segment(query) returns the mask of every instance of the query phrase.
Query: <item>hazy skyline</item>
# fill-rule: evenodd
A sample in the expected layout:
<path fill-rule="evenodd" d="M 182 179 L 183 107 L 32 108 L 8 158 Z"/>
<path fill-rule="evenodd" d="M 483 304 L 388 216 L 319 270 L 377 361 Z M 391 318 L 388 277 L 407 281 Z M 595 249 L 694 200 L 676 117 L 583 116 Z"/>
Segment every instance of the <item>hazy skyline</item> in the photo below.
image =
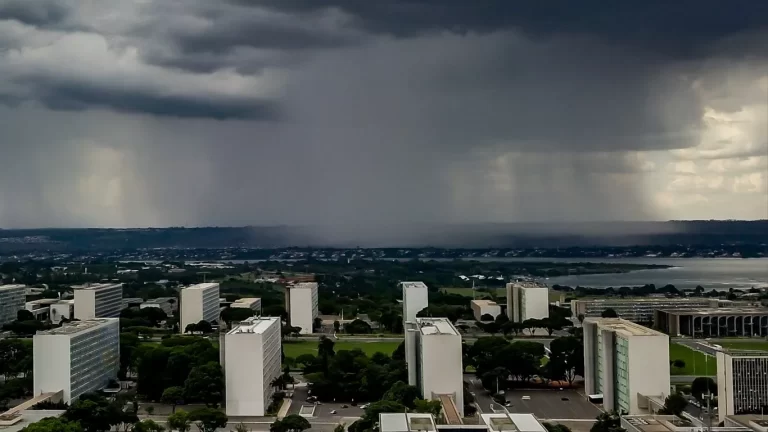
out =
<path fill-rule="evenodd" d="M 0 0 L 0 159 L 0 227 L 334 225 L 333 234 L 387 236 L 387 229 L 421 223 L 768 218 L 768 4 L 755 1 L 647 1 L 621 5 L 601 1 L 561 2 L 559 14 L 530 2 L 489 1 L 483 9 L 468 1 L 244 0 Z"/>

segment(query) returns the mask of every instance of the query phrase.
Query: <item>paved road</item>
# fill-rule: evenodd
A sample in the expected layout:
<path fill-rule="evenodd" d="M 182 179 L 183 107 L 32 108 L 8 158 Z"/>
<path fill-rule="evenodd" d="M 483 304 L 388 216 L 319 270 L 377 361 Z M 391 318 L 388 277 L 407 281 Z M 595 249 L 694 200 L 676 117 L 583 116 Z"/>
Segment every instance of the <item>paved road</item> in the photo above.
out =
<path fill-rule="evenodd" d="M 676 338 L 671 341 L 678 344 L 683 345 L 697 351 L 710 356 L 715 356 L 718 350 L 712 346 L 701 340 L 689 339 Z"/>
<path fill-rule="evenodd" d="M 402 341 L 403 337 L 380 337 L 352 336 L 343 336 L 335 340 L 339 341 L 362 342 L 381 342 Z M 527 337 L 519 337 L 512 340 L 514 341 L 528 341 L 541 343 L 548 347 L 551 342 L 555 337 L 550 338 L 542 337 L 535 337 L 531 338 Z M 316 341 L 321 335 L 306 335 L 293 338 L 290 340 L 307 340 Z M 473 336 L 462 335 L 462 340 L 466 342 L 475 342 L 479 337 Z M 491 335 L 487 335 L 482 337 L 486 337 Z"/>

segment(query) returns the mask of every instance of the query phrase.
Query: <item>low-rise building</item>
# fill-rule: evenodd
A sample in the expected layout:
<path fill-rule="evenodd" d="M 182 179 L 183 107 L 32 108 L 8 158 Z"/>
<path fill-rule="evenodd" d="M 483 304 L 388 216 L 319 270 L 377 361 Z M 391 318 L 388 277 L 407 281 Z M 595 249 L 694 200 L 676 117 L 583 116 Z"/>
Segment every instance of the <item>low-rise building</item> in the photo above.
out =
<path fill-rule="evenodd" d="M 152 307 L 158 308 L 162 310 L 167 316 L 172 316 L 175 311 L 178 310 L 178 299 L 173 297 L 162 297 L 159 298 L 148 300 L 140 305 L 140 309 Z"/>
<path fill-rule="evenodd" d="M 220 285 L 217 283 L 202 283 L 187 287 L 181 290 L 180 297 L 180 322 L 179 329 L 181 333 L 184 333 L 189 325 L 205 321 L 214 326 L 218 324 L 220 309 Z"/>
<path fill-rule="evenodd" d="M 642 408 L 640 395 L 649 396 L 658 396 L 663 400 L 670 393 L 669 340 L 668 335 L 621 318 L 587 318 L 583 323 L 584 345 L 584 372 L 585 392 L 591 396 L 602 396 L 604 408 L 632 415 L 647 412 Z"/>
<path fill-rule="evenodd" d="M 33 338 L 33 394 L 63 392 L 62 400 L 68 403 L 84 394 L 105 388 L 109 381 L 117 378 L 120 357 L 119 342 L 119 318 L 102 318 L 68 323 L 58 328 L 38 332 Z"/>
<path fill-rule="evenodd" d="M 122 283 L 102 283 L 100 284 L 90 284 L 74 287 L 74 299 L 75 303 L 74 312 L 75 319 L 81 320 L 88 320 L 96 318 L 114 318 L 119 317 L 123 308 L 122 291 Z"/>
<path fill-rule="evenodd" d="M 24 309 L 25 303 L 25 296 L 26 286 L 24 285 L 14 284 L 12 285 L 0 285 L 0 329 L 4 325 L 16 320 L 18 312 Z"/>
<path fill-rule="evenodd" d="M 49 321 L 54 324 L 59 324 L 63 319 L 70 320 L 74 318 L 74 300 L 46 299 L 40 299 L 26 302 L 25 309 L 33 314 L 38 321 Z"/>
<path fill-rule="evenodd" d="M 260 314 L 262 307 L 262 303 L 260 298 L 240 298 L 231 303 L 230 307 L 235 308 L 243 308 L 250 309 L 254 311 L 259 314 Z"/>
<path fill-rule="evenodd" d="M 659 310 L 690 309 L 697 308 L 720 307 L 734 305 L 732 301 L 698 297 L 679 297 L 649 296 L 650 297 L 614 298 L 610 297 L 578 299 L 571 300 L 570 304 L 573 318 L 582 315 L 586 317 L 600 317 L 606 309 L 612 309 L 617 313 L 618 317 L 638 323 L 654 323 L 654 311 Z"/>
<path fill-rule="evenodd" d="M 507 304 L 507 315 L 511 322 L 521 322 L 531 319 L 543 319 L 549 317 L 549 289 L 546 285 L 532 281 L 519 281 L 506 284 Z"/>
<path fill-rule="evenodd" d="M 698 338 L 743 336 L 741 337 L 751 337 L 755 336 L 764 337 L 768 336 L 768 308 L 738 308 L 726 307 L 724 308 L 668 309 L 656 310 L 654 320 L 656 328 L 672 336 L 686 336 Z"/>
<path fill-rule="evenodd" d="M 433 432 L 437 431 L 437 425 L 432 415 L 424 413 L 379 413 L 379 432 Z"/>
<path fill-rule="evenodd" d="M 224 353 L 222 358 L 225 375 L 226 410 L 227 416 L 264 416 L 271 401 L 271 397 L 275 390 L 271 384 L 274 379 L 281 375 L 281 319 L 277 317 L 251 317 L 237 325 L 224 336 L 221 349 Z"/>
<path fill-rule="evenodd" d="M 480 417 L 483 424 L 487 426 L 489 432 L 546 432 L 547 430 L 533 414 L 527 413 L 497 413 L 481 414 Z"/>
<path fill-rule="evenodd" d="M 482 321 L 482 317 L 485 315 L 490 315 L 494 319 L 499 315 L 501 315 L 501 308 L 496 302 L 489 300 L 471 300 L 471 306 L 475 320 Z"/>

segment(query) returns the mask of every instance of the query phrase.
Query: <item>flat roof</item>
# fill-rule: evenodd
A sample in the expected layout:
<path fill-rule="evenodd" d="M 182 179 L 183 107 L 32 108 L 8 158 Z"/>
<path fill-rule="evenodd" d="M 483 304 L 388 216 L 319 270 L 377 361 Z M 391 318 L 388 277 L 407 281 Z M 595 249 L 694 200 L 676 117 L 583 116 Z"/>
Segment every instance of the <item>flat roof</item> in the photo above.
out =
<path fill-rule="evenodd" d="M 271 325 L 275 322 L 280 322 L 280 317 L 251 317 L 236 325 L 233 329 L 232 329 L 226 334 L 237 334 L 254 333 L 258 334 L 262 333 Z"/>
<path fill-rule="evenodd" d="M 119 318 L 99 318 L 83 321 L 75 321 L 67 323 L 60 327 L 48 330 L 38 331 L 35 335 L 71 335 L 79 333 L 110 322 L 119 322 Z"/>
<path fill-rule="evenodd" d="M 183 288 L 185 290 L 202 290 L 211 288 L 215 287 L 217 288 L 219 287 L 219 283 L 198 283 L 200 284 L 196 284 Z"/>
<path fill-rule="evenodd" d="M 522 288 L 550 288 L 545 284 L 541 282 L 535 281 L 514 281 L 509 283 L 513 286 L 516 286 Z"/>
<path fill-rule="evenodd" d="M 441 334 L 460 335 L 448 318 L 417 318 L 416 321 L 420 329 L 422 335 L 443 335 Z"/>
<path fill-rule="evenodd" d="M 404 289 L 427 289 L 427 285 L 423 282 L 419 281 L 405 281 L 400 283 L 401 287 Z"/>
<path fill-rule="evenodd" d="M 509 431 L 532 432 L 547 432 L 544 427 L 533 414 L 523 413 L 525 414 L 501 413 L 493 414 L 481 414 L 481 418 L 491 431 Z"/>
<path fill-rule="evenodd" d="M 498 305 L 495 301 L 482 299 L 480 300 L 472 300 L 471 303 L 474 303 L 478 305 Z"/>
<path fill-rule="evenodd" d="M 768 315 L 768 309 L 764 308 L 744 308 L 722 307 L 720 308 L 704 308 L 678 309 L 660 309 L 661 312 L 678 315 L 698 315 L 702 316 L 717 315 Z"/>
<path fill-rule="evenodd" d="M 5 285 L 0 285 L 0 291 L 12 290 L 13 289 L 26 288 L 26 286 L 22 284 L 9 284 Z"/>
<path fill-rule="evenodd" d="M 145 302 L 149 303 L 154 302 L 158 303 L 175 301 L 178 300 L 174 297 L 159 297 L 161 298 L 150 299 Z"/>
<path fill-rule="evenodd" d="M 691 298 L 683 297 L 626 297 L 622 298 L 597 298 L 573 299 L 572 302 L 585 302 L 604 303 L 608 302 L 613 303 L 654 303 L 658 302 L 675 303 L 682 303 L 699 302 L 708 303 L 712 301 L 717 301 L 717 299 L 698 297 Z"/>
<path fill-rule="evenodd" d="M 665 334 L 625 319 L 617 318 L 587 318 L 584 322 L 596 324 L 599 328 L 608 329 L 618 333 L 630 336 L 668 336 Z"/>
<path fill-rule="evenodd" d="M 241 298 L 232 302 L 233 306 L 235 304 L 250 304 L 259 301 L 261 301 L 261 298 Z"/>
<path fill-rule="evenodd" d="M 318 283 L 316 282 L 300 282 L 287 287 L 292 290 L 299 289 L 314 289 L 318 287 Z"/>
<path fill-rule="evenodd" d="M 0 427 L 0 431 L 5 432 L 18 432 L 30 425 L 48 417 L 59 417 L 65 413 L 65 410 L 25 410 L 21 412 L 21 420 L 11 426 Z"/>
<path fill-rule="evenodd" d="M 123 283 L 99 283 L 95 284 L 89 284 L 71 287 L 75 290 L 94 290 L 107 289 L 117 287 L 122 287 Z"/>
<path fill-rule="evenodd" d="M 379 428 L 381 432 L 400 432 L 423 431 L 436 431 L 436 426 L 432 414 L 418 413 L 379 413 Z"/>

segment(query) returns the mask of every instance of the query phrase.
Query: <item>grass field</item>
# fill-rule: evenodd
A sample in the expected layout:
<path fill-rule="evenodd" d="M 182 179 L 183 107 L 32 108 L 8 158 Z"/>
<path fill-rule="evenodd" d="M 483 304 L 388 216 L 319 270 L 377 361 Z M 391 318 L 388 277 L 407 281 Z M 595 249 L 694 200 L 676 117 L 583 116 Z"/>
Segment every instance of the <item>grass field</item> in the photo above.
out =
<path fill-rule="evenodd" d="M 671 370 L 672 375 L 716 375 L 716 362 L 715 358 L 693 350 L 685 346 L 679 344 L 671 343 L 669 351 L 670 355 L 670 361 L 677 360 L 681 360 L 685 362 L 685 367 L 681 369 L 673 368 Z"/>
<path fill-rule="evenodd" d="M 390 356 L 401 342 L 399 341 L 377 341 L 373 342 L 341 341 L 335 341 L 334 351 L 349 350 L 359 348 L 369 356 L 377 352 L 381 352 Z M 295 358 L 303 354 L 308 354 L 317 355 L 318 341 L 301 340 L 303 341 L 284 341 L 283 343 L 285 356 Z"/>
<path fill-rule="evenodd" d="M 768 341 L 764 340 L 754 340 L 744 339 L 742 340 L 732 340 L 726 341 L 720 340 L 712 342 L 713 343 L 729 349 L 743 350 L 747 350 L 768 351 Z"/>

